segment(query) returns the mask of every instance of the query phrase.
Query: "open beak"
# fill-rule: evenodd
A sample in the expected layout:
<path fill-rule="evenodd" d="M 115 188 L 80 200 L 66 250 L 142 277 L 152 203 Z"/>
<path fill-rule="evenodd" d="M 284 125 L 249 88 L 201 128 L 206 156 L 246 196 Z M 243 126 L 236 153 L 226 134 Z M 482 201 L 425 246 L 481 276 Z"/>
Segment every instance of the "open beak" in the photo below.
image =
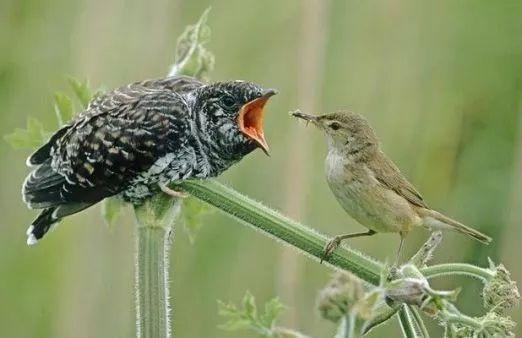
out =
<path fill-rule="evenodd" d="M 237 120 L 238 125 L 241 132 L 254 141 L 261 147 L 264 152 L 268 155 L 269 148 L 264 136 L 263 123 L 264 107 L 269 98 L 277 93 L 277 91 L 272 89 L 267 89 L 260 97 L 248 102 L 241 107 Z"/>

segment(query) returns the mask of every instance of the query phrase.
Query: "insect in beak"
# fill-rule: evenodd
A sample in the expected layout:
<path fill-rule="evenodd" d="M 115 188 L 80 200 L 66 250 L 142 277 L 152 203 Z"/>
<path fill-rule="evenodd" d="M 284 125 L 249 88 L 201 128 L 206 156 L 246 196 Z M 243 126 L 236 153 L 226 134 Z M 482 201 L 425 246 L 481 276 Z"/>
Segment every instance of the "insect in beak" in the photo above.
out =
<path fill-rule="evenodd" d="M 318 120 L 318 116 L 314 115 L 303 113 L 299 110 L 295 110 L 297 111 L 291 112 L 292 117 L 293 116 L 302 119 L 306 121 L 306 127 L 311 122 L 315 124 L 317 124 Z"/>

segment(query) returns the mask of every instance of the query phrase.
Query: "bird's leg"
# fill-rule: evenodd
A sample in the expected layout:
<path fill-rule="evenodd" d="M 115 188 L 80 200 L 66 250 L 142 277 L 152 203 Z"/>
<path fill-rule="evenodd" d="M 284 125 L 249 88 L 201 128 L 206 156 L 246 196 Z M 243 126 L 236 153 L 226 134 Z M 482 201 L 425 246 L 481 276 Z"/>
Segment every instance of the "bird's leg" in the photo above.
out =
<path fill-rule="evenodd" d="M 189 196 L 189 194 L 185 192 L 181 191 L 178 191 L 170 188 L 165 184 L 159 184 L 160 189 L 166 194 L 172 197 L 177 198 L 185 198 Z"/>
<path fill-rule="evenodd" d="M 354 233 L 334 236 L 334 238 L 327 243 L 323 251 L 323 255 L 321 259 L 321 264 L 323 260 L 327 259 L 330 254 L 340 245 L 343 240 L 356 237 L 371 236 L 375 234 L 376 232 L 372 230 L 368 230 L 367 232 Z"/>
<path fill-rule="evenodd" d="M 398 267 L 400 262 L 401 254 L 404 242 L 404 237 L 405 237 L 403 233 L 401 231 L 400 236 L 400 243 L 397 251 L 396 258 L 394 266 Z"/>

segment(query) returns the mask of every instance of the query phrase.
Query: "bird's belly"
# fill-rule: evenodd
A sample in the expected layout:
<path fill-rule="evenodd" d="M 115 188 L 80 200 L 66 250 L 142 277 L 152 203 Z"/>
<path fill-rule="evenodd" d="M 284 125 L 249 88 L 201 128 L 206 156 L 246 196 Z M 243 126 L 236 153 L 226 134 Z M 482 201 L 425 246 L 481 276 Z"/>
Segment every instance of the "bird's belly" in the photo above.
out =
<path fill-rule="evenodd" d="M 348 182 L 331 182 L 329 179 L 329 184 L 332 191 L 340 204 L 347 213 L 362 225 L 376 232 L 392 232 L 396 233 L 401 232 L 406 233 L 410 231 L 412 227 L 421 221 L 407 201 L 390 190 L 385 189 L 378 185 L 370 182 L 362 182 L 354 178 Z"/>

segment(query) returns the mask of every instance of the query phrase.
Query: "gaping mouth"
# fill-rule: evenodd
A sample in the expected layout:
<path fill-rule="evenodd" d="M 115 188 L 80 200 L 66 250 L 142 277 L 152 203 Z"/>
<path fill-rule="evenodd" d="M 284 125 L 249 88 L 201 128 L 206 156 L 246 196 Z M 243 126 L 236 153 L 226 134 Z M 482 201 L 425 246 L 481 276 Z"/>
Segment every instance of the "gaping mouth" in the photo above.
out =
<path fill-rule="evenodd" d="M 269 98 L 278 92 L 270 88 L 264 92 L 260 97 L 248 102 L 241 107 L 237 120 L 238 125 L 241 132 L 254 141 L 260 146 L 267 155 L 269 148 L 264 136 L 263 123 L 264 107 Z"/>

